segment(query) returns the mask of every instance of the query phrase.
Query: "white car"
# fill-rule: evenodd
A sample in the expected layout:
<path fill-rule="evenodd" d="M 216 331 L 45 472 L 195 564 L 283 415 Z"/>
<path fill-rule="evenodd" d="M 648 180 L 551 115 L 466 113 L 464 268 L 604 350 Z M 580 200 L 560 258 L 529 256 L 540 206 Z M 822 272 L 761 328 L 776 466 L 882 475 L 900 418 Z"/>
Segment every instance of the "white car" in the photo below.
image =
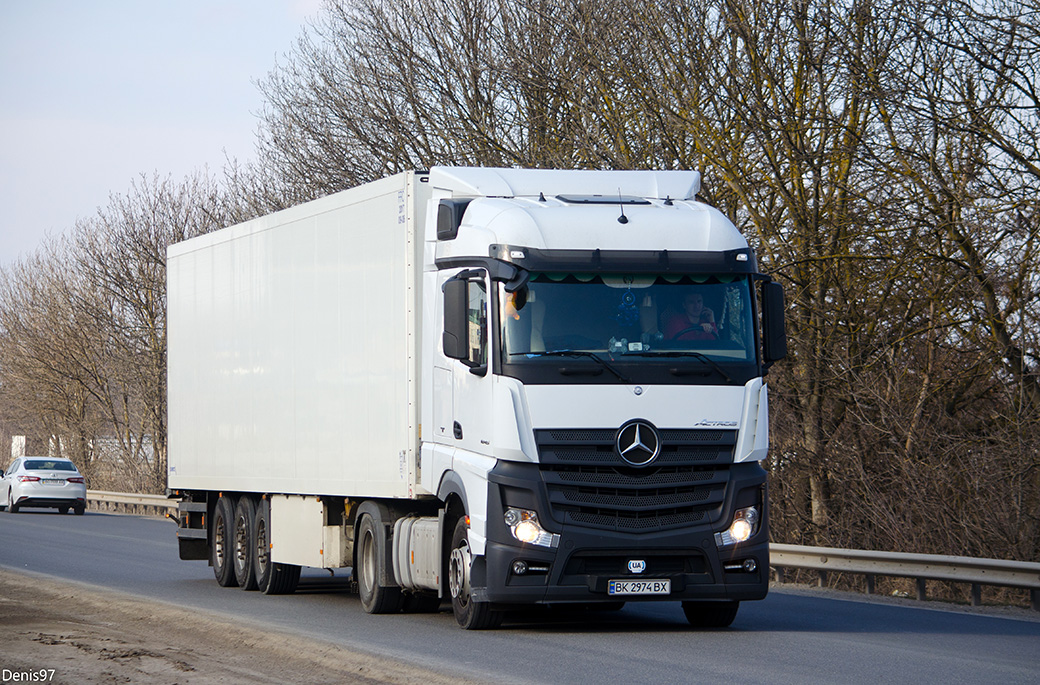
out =
<path fill-rule="evenodd" d="M 67 459 L 44 457 L 21 457 L 14 460 L 6 472 L 0 471 L 0 512 L 7 508 L 13 514 L 26 507 L 57 508 L 63 515 L 71 509 L 78 515 L 84 514 L 86 507 L 86 487 L 84 479 L 73 462 Z"/>

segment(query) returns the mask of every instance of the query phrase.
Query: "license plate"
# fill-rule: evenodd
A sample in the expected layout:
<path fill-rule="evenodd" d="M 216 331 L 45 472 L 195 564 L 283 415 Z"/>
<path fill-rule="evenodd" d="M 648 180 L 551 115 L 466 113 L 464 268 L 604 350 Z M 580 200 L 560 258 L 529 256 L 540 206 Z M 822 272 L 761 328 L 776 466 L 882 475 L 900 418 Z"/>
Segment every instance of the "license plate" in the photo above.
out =
<path fill-rule="evenodd" d="M 670 594 L 670 580 L 666 579 L 662 580 L 608 580 L 608 595 L 665 595 Z"/>
<path fill-rule="evenodd" d="M 65 484 L 65 479 L 43 479 L 43 484 L 54 485 L 61 485 Z"/>

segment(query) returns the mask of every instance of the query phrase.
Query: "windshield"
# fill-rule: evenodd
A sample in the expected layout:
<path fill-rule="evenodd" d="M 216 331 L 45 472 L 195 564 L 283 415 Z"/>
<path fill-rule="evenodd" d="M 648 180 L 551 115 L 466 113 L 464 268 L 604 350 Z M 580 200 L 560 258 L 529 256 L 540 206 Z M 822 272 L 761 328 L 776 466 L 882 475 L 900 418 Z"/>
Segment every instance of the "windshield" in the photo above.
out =
<path fill-rule="evenodd" d="M 653 363 L 655 359 L 687 357 L 718 367 L 729 362 L 756 362 L 756 347 L 748 276 L 735 274 L 635 275 L 561 273 L 532 273 L 528 284 L 514 293 L 499 290 L 503 363 L 516 364 L 566 356 L 590 358 L 594 356 L 605 362 Z"/>

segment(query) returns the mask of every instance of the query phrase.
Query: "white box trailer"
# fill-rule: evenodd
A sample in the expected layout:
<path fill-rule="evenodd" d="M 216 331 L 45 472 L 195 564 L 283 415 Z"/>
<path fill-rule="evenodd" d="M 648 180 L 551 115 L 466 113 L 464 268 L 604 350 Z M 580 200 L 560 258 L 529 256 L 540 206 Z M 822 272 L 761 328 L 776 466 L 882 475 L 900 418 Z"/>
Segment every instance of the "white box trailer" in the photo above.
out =
<path fill-rule="evenodd" d="M 397 498 L 414 497 L 417 469 L 419 386 L 420 287 L 423 244 L 418 213 L 425 211 L 431 189 L 412 173 L 389 178 L 170 247 L 168 293 L 170 463 L 169 487 L 180 489 Z"/>
<path fill-rule="evenodd" d="M 292 592 L 302 567 L 351 568 L 368 612 L 435 610 L 445 597 L 463 628 L 492 628 L 511 605 L 679 600 L 693 624 L 724 625 L 732 621 L 740 601 L 764 597 L 768 582 L 765 474 L 758 462 L 767 455 L 768 407 L 764 373 L 784 352 L 782 290 L 758 271 L 747 242 L 723 215 L 695 200 L 700 178 L 696 172 L 613 172 L 452 168 L 403 173 L 174 245 L 168 250 L 169 489 L 180 498 L 178 538 L 182 559 L 208 559 L 220 584 L 277 593 Z"/>

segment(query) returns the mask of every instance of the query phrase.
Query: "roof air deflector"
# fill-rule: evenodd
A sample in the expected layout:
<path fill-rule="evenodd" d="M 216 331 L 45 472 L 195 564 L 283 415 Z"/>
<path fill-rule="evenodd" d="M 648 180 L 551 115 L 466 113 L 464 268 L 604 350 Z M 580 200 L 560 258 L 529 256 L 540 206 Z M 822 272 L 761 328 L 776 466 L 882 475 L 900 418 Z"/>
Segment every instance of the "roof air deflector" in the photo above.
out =
<path fill-rule="evenodd" d="M 556 198 L 561 201 L 568 204 L 591 205 L 651 205 L 650 201 L 640 197 L 620 195 L 571 195 L 557 195 Z"/>

